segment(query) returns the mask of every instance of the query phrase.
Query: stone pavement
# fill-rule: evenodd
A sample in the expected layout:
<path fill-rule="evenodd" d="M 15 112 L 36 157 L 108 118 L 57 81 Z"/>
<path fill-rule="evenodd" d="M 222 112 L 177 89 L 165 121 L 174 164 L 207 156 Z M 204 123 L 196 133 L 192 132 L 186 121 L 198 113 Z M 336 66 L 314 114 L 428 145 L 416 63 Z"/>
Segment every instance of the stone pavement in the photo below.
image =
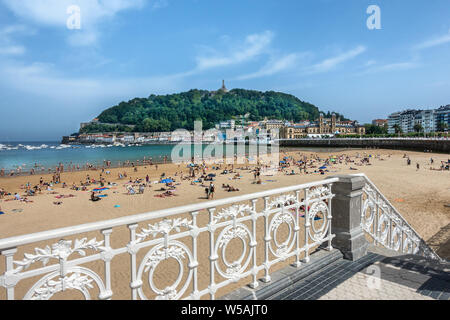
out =
<path fill-rule="evenodd" d="M 431 300 L 435 299 L 444 300 L 450 300 L 450 263 L 442 264 L 430 261 L 417 256 L 410 255 L 390 257 L 370 251 L 366 256 L 354 262 L 342 259 L 303 279 L 296 284 L 294 288 L 281 292 L 269 299 L 282 300 L 364 300 Z"/>
<path fill-rule="evenodd" d="M 383 279 L 382 277 L 378 282 L 375 277 L 363 272 L 356 273 L 353 277 L 339 285 L 336 288 L 319 298 L 319 300 L 433 300 L 433 298 L 421 294 L 409 286 Z M 380 267 L 380 263 L 376 263 L 372 266 Z M 420 287 L 420 282 L 411 282 L 411 284 L 417 283 Z M 392 277 L 397 278 L 397 274 Z M 371 268 L 371 272 L 375 271 Z M 400 272 L 398 276 L 400 278 Z"/>

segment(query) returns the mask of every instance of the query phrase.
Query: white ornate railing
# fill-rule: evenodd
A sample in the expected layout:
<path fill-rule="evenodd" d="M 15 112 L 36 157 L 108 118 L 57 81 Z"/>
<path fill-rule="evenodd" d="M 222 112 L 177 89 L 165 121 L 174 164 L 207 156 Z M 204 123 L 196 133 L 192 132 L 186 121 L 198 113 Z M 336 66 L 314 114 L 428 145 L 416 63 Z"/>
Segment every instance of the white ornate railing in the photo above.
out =
<path fill-rule="evenodd" d="M 367 232 L 372 238 L 376 245 L 381 245 L 387 248 L 403 254 L 415 254 L 436 260 L 442 259 L 436 254 L 432 248 L 428 246 L 420 236 L 378 189 L 365 174 L 355 174 L 355 176 L 361 176 L 365 178 L 366 183 L 363 189 L 363 199 L 361 215 L 361 222 L 363 230 Z"/>
<path fill-rule="evenodd" d="M 271 268 L 290 258 L 297 267 L 309 261 L 310 251 L 325 242 L 330 251 L 333 236 L 331 232 L 331 200 L 333 196 L 331 186 L 339 179 L 335 178 L 317 182 L 169 209 L 104 221 L 0 240 L 0 253 L 5 257 L 2 272 L 0 267 L 0 287 L 6 288 L 4 297 L 11 300 L 18 298 L 41 300 L 53 298 L 56 294 L 78 291 L 89 300 L 95 291 L 99 299 L 111 299 L 123 289 L 114 288 L 114 280 L 127 276 L 131 299 L 199 299 L 205 296 L 214 299 L 218 290 L 236 282 L 251 280 L 250 287 L 258 287 L 258 276 L 263 276 L 263 281 L 270 282 Z M 179 267 L 175 282 L 161 289 L 156 282 L 167 280 L 165 274 L 155 276 L 171 259 Z M 234 240 L 242 243 L 241 252 L 234 261 L 229 261 L 228 246 Z M 114 235 L 123 233 L 127 240 L 113 247 Z M 122 256 L 128 256 L 131 264 L 124 266 Z M 201 239 L 203 245 L 209 242 L 209 251 L 199 244 Z M 96 233 L 104 239 L 98 240 L 90 235 Z M 232 246 L 233 253 L 239 252 L 239 246 Z M 201 270 L 203 277 L 198 276 Z"/>

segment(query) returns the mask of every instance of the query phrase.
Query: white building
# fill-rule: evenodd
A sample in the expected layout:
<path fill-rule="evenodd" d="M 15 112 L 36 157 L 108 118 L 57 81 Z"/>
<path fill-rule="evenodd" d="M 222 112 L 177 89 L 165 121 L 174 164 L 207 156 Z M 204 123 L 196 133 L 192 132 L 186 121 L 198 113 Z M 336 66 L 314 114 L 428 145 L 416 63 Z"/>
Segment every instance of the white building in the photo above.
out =
<path fill-rule="evenodd" d="M 411 110 L 411 109 L 401 112 L 396 112 L 389 115 L 388 120 L 388 133 L 393 134 L 395 133 L 394 125 L 399 125 L 403 133 L 410 133 L 416 131 L 414 127 L 419 124 L 423 128 L 423 132 L 428 133 L 440 131 L 439 123 L 445 122 L 450 127 L 450 105 L 443 107 L 438 108 L 440 109 L 420 110 Z"/>

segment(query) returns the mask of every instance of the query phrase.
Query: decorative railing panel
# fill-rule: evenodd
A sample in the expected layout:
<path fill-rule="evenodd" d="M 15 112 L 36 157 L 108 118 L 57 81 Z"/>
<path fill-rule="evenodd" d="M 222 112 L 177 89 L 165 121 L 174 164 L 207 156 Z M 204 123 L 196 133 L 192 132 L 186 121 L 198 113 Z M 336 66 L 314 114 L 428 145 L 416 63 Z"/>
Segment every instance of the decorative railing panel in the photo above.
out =
<path fill-rule="evenodd" d="M 416 231 L 412 228 L 395 208 L 377 188 L 364 173 L 357 175 L 364 177 L 366 181 L 363 191 L 363 198 L 361 214 L 361 223 L 363 230 L 367 232 L 371 237 L 376 245 L 381 245 L 388 249 L 404 254 L 415 254 L 436 260 L 442 260 L 425 242 Z"/>
<path fill-rule="evenodd" d="M 0 286 L 5 289 L 4 297 L 8 299 L 23 299 L 46 300 L 58 294 L 77 291 L 86 299 L 95 298 L 107 300 L 116 297 L 123 298 L 123 292 L 118 293 L 113 280 L 125 276 L 128 280 L 129 297 L 133 299 L 215 299 L 219 290 L 223 291 L 232 285 L 247 284 L 254 288 L 258 287 L 258 279 L 269 282 L 271 273 L 282 265 L 290 262 L 298 267 L 303 263 L 308 263 L 311 251 L 323 243 L 331 251 L 331 242 L 334 236 L 331 232 L 332 214 L 331 210 L 332 184 L 339 180 L 335 178 L 317 182 L 191 205 L 99 222 L 0 240 L 0 251 L 4 258 L 4 269 L 0 276 Z M 128 238 L 119 245 L 112 246 L 115 235 Z M 96 240 L 95 234 L 100 235 L 104 239 Z M 128 256 L 129 265 L 122 262 Z"/>

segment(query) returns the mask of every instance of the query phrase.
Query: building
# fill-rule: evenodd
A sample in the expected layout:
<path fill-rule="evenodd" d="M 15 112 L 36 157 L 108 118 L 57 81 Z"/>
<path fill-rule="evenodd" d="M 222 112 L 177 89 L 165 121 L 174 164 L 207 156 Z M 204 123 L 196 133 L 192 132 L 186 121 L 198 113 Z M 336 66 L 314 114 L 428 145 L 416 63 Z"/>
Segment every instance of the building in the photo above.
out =
<path fill-rule="evenodd" d="M 383 127 L 388 124 L 388 120 L 386 119 L 376 119 L 372 121 L 372 125 L 379 126 L 379 127 Z"/>
<path fill-rule="evenodd" d="M 221 129 L 225 130 L 230 129 L 234 130 L 236 126 L 236 121 L 234 120 L 229 120 L 225 121 L 222 121 L 218 124 L 216 125 L 216 129 L 222 130 Z"/>
<path fill-rule="evenodd" d="M 358 124 L 357 121 L 341 121 L 337 119 L 335 114 L 332 115 L 332 118 L 324 118 L 322 113 L 317 121 L 311 122 L 305 122 L 301 124 L 288 125 L 284 127 L 281 131 L 281 137 L 284 139 L 295 139 L 302 138 L 307 136 L 326 135 L 347 135 L 354 134 L 365 135 L 365 127 Z"/>
<path fill-rule="evenodd" d="M 420 125 L 423 129 L 423 132 L 428 133 L 435 132 L 436 130 L 436 126 L 435 117 L 434 112 L 435 114 L 435 110 L 421 110 L 416 116 L 415 123 Z"/>
<path fill-rule="evenodd" d="M 290 123 L 286 121 L 280 120 L 269 120 L 266 118 L 265 120 L 259 123 L 260 128 L 265 130 L 280 129 L 281 129 L 287 125 L 290 125 Z"/>
<path fill-rule="evenodd" d="M 439 132 L 445 131 L 450 125 L 450 105 L 444 106 L 437 109 L 419 110 L 410 109 L 400 112 L 391 113 L 388 118 L 388 133 L 392 134 L 396 133 L 394 128 L 397 126 L 401 128 L 402 133 L 409 133 L 416 132 L 417 125 L 420 125 L 424 133 Z"/>
<path fill-rule="evenodd" d="M 450 128 L 450 105 L 446 105 L 448 106 L 443 106 L 435 110 L 434 114 L 435 120 L 435 126 L 437 131 L 448 131 Z"/>
<path fill-rule="evenodd" d="M 401 112 L 397 112 L 392 114 L 388 116 L 388 132 L 389 134 L 393 134 L 397 132 L 395 132 L 395 128 L 398 124 L 399 127 L 400 125 Z"/>

